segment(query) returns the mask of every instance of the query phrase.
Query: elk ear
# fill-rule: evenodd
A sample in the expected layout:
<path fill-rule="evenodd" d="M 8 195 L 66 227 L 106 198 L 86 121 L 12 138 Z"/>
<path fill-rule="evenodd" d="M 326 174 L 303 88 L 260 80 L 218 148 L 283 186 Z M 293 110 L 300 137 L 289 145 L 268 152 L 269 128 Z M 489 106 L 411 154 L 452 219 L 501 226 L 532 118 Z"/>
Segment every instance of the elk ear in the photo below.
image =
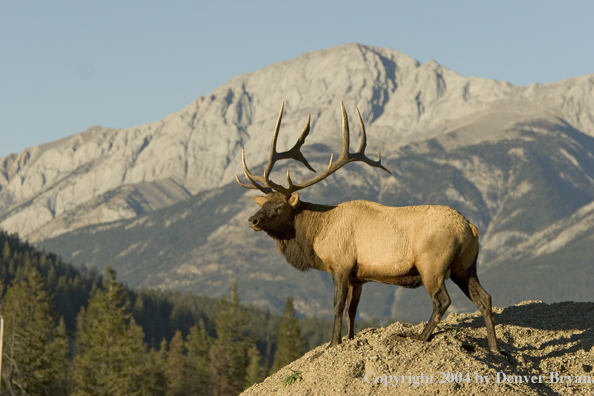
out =
<path fill-rule="evenodd" d="M 256 204 L 261 207 L 267 202 L 268 198 L 264 196 L 255 196 L 253 197 L 252 197 Z"/>
<path fill-rule="evenodd" d="M 299 195 L 298 193 L 295 193 L 290 196 L 289 197 L 287 200 L 288 203 L 291 207 L 296 208 L 299 206 L 300 202 Z"/>

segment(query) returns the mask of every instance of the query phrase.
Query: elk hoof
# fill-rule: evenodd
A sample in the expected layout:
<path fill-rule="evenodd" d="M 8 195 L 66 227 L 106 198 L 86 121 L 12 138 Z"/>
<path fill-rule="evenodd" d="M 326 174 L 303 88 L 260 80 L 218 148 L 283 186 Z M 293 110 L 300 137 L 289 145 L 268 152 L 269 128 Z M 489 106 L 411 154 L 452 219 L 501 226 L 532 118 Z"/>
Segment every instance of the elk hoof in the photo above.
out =
<path fill-rule="evenodd" d="M 341 342 L 340 340 L 336 341 L 337 340 L 332 340 L 328 346 L 328 348 L 331 348 L 340 344 Z"/>
<path fill-rule="evenodd" d="M 422 334 L 415 334 L 417 335 L 412 335 L 411 338 L 415 340 L 426 342 L 428 340 L 424 338 Z"/>

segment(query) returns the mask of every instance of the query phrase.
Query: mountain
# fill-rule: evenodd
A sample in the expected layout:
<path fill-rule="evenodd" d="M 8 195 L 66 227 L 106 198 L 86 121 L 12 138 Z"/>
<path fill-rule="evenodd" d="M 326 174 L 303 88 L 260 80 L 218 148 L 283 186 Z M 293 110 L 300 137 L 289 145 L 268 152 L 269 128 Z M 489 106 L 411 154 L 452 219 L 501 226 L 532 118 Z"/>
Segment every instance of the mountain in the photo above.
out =
<path fill-rule="evenodd" d="M 235 277 L 245 301 L 281 309 L 288 293 L 294 296 L 297 311 L 309 314 L 331 313 L 331 282 L 324 273 L 300 273 L 285 263 L 268 238 L 247 228 L 246 219 L 258 209 L 249 198 L 255 194 L 236 185 L 233 174 L 241 174 L 241 149 L 245 146 L 246 160 L 252 170 L 260 171 L 267 159 L 269 144 L 281 101 L 286 107 L 278 143 L 279 151 L 291 147 L 311 113 L 312 131 L 302 151 L 316 169 L 324 169 L 332 152 L 340 152 L 340 99 L 350 114 L 354 147 L 359 137 L 353 110 L 358 106 L 368 131 L 368 155 L 381 148 L 382 160 L 393 176 L 360 164 L 349 165 L 303 194 L 303 200 L 333 204 L 352 199 L 369 199 L 389 205 L 446 204 L 459 210 L 481 229 L 481 280 L 497 305 L 533 298 L 527 295 L 509 302 L 517 272 L 531 277 L 547 295 L 536 297 L 553 302 L 567 294 L 551 271 L 537 271 L 540 266 L 567 259 L 580 271 L 580 280 L 592 279 L 590 239 L 591 207 L 594 197 L 594 74 L 557 82 L 518 87 L 505 82 L 463 77 L 433 61 L 422 63 L 391 49 L 351 44 L 310 53 L 240 76 L 157 123 L 122 130 L 93 127 L 83 133 L 0 159 L 0 226 L 79 264 L 116 268 L 121 279 L 131 285 L 189 290 L 214 296 L 222 294 Z M 431 305 L 424 290 L 410 291 L 383 285 L 365 286 L 360 309 L 363 316 L 395 316 L 426 320 Z M 272 177 L 282 182 L 282 172 L 290 166 L 294 181 L 310 174 L 303 166 L 280 162 Z M 466 309 L 469 302 L 451 286 L 453 309 Z M 591 298 L 586 286 L 573 287 L 575 300 Z M 576 262 L 576 249 L 564 249 L 574 243 L 586 250 Z"/>

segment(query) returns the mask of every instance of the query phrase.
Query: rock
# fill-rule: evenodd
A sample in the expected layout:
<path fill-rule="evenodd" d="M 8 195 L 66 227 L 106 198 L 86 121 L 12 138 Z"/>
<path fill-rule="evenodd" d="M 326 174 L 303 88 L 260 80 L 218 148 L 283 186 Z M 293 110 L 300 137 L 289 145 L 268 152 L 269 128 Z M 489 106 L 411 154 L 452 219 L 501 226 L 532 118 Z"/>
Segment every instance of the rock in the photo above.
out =
<path fill-rule="evenodd" d="M 171 180 L 192 195 L 222 186 L 233 181 L 235 173 L 241 172 L 240 151 L 245 146 L 247 160 L 253 167 L 265 161 L 270 137 L 281 101 L 286 103 L 283 132 L 279 138 L 279 149 L 287 149 L 309 113 L 312 117 L 313 132 L 308 143 L 328 145 L 332 150 L 339 146 L 339 101 L 343 100 L 353 119 L 355 107 L 359 107 L 368 128 L 373 130 L 369 153 L 381 147 L 385 156 L 393 154 L 401 145 L 443 135 L 452 127 L 499 109 L 496 119 L 526 116 L 544 112 L 559 117 L 590 136 L 594 136 L 593 75 L 585 76 L 550 84 L 516 87 L 506 82 L 463 77 L 433 61 L 423 64 L 397 51 L 354 44 L 308 53 L 289 61 L 276 63 L 263 69 L 236 77 L 210 94 L 199 98 L 185 108 L 158 122 L 124 130 L 96 127 L 56 142 L 30 148 L 0 159 L 0 226 L 10 232 L 16 232 L 34 242 L 75 229 L 85 224 L 100 223 L 134 216 L 133 203 L 114 210 L 103 196 L 122 187 Z M 86 222 L 63 222 L 63 218 L 79 213 L 82 209 L 106 214 L 88 217 Z"/>

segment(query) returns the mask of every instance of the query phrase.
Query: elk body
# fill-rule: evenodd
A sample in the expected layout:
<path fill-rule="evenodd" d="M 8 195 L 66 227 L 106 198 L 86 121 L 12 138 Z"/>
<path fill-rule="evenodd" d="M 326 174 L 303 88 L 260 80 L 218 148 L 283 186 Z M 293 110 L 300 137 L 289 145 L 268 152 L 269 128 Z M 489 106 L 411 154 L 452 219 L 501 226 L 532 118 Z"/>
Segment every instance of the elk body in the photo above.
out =
<path fill-rule="evenodd" d="M 303 202 L 296 191 L 312 185 L 325 178 L 349 162 L 360 161 L 387 171 L 381 164 L 381 157 L 376 162 L 365 156 L 366 136 L 361 117 L 357 109 L 362 132 L 360 150 L 356 153 L 349 153 L 349 129 L 347 115 L 341 102 L 343 122 L 343 138 L 341 154 L 335 163 L 332 157 L 326 171 L 302 183 L 294 185 L 287 170 L 288 188 L 269 180 L 269 176 L 275 161 L 292 158 L 299 161 L 313 171 L 300 150 L 309 132 L 309 119 L 298 141 L 290 151 L 276 153 L 276 143 L 283 112 L 282 106 L 273 137 L 269 161 L 261 177 L 250 172 L 242 155 L 244 174 L 250 183 L 242 183 L 236 175 L 237 183 L 246 188 L 258 189 L 267 195 L 252 198 L 262 208 L 248 220 L 252 229 L 266 232 L 275 242 L 278 249 L 290 264 L 302 271 L 312 268 L 330 273 L 334 284 L 334 324 L 331 346 L 341 343 L 342 318 L 346 308 L 348 338 L 353 338 L 355 318 L 363 284 L 369 282 L 379 282 L 410 288 L 425 287 L 433 303 L 432 315 L 418 339 L 427 341 L 449 306 L 451 301 L 444 283 L 450 277 L 481 311 L 486 324 L 488 344 L 491 350 L 498 351 L 491 305 L 491 297 L 480 285 L 477 275 L 476 266 L 479 249 L 478 229 L 457 211 L 445 206 L 432 205 L 401 207 L 387 207 L 370 201 L 358 200 L 331 206 Z"/>

